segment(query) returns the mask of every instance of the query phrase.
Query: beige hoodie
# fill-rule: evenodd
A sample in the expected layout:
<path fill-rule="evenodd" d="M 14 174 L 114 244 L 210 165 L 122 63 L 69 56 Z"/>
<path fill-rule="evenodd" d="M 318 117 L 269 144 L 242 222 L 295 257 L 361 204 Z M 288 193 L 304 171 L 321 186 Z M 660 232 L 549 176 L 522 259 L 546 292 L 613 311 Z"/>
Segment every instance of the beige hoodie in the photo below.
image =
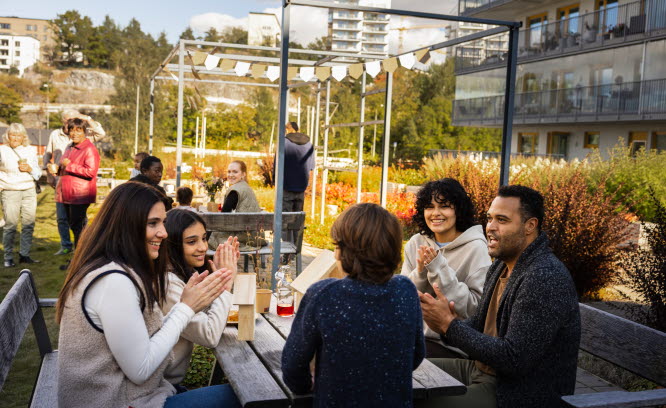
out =
<path fill-rule="evenodd" d="M 225 326 L 231 305 L 231 293 L 225 290 L 208 308 L 195 314 L 181 335 L 173 350 L 174 359 L 165 371 L 164 376 L 171 384 L 178 384 L 182 382 L 186 374 L 189 365 L 194 343 L 210 348 L 215 348 L 218 344 Z M 179 302 L 186 283 L 173 273 L 168 272 L 168 284 L 166 301 L 162 307 L 162 311 L 166 315 L 173 306 Z"/>
<path fill-rule="evenodd" d="M 486 274 L 491 262 L 482 226 L 476 225 L 469 228 L 453 241 L 440 249 L 434 240 L 421 234 L 413 235 L 406 245 L 401 274 L 409 277 L 419 291 L 434 295 L 432 284 L 437 283 L 441 291 L 449 300 L 455 302 L 455 308 L 460 318 L 465 319 L 472 315 L 476 309 L 483 290 Z M 432 247 L 438 251 L 438 255 L 420 272 L 417 271 L 417 249 L 422 245 Z M 428 328 L 425 335 L 430 338 L 439 338 L 438 334 Z"/>

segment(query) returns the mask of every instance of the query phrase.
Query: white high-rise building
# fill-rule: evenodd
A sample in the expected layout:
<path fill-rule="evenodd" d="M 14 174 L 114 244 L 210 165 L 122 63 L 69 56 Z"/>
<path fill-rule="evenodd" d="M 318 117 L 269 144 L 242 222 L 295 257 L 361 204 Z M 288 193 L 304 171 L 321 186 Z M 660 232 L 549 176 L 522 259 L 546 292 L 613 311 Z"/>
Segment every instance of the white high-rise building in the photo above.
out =
<path fill-rule="evenodd" d="M 26 68 L 35 64 L 40 59 L 40 41 L 32 37 L 24 36 L 0 35 L 0 72 L 8 72 L 12 66 L 16 67 L 19 71 L 19 75 L 22 76 Z"/>
<path fill-rule="evenodd" d="M 281 27 L 276 15 L 271 13 L 266 13 L 250 12 L 248 16 L 248 45 L 255 45 L 259 46 L 264 45 L 274 47 L 279 43 L 279 39 L 281 32 Z"/>
<path fill-rule="evenodd" d="M 359 52 L 367 54 L 388 55 L 388 39 L 390 15 L 377 13 L 331 9 L 329 13 L 329 36 L 331 40 L 331 50 L 336 51 Z M 335 0 L 335 3 L 384 8 L 391 8 L 391 0 Z"/>

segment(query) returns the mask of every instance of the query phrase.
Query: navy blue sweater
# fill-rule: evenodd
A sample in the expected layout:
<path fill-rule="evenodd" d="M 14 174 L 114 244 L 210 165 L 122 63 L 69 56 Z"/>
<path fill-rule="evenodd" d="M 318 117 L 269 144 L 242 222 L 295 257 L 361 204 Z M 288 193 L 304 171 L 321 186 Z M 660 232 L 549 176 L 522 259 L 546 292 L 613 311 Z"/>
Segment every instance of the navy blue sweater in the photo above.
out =
<path fill-rule="evenodd" d="M 308 187 L 310 171 L 314 168 L 314 149 L 307 136 L 301 133 L 291 133 L 286 135 L 285 145 L 284 168 L 284 176 L 283 189 L 287 191 L 296 192 L 304 192 Z"/>
<path fill-rule="evenodd" d="M 316 353 L 314 407 L 412 407 L 412 371 L 419 366 L 425 356 L 422 316 L 416 288 L 408 278 L 397 275 L 385 284 L 377 285 L 349 278 L 323 280 L 312 285 L 302 299 L 282 355 L 283 378 L 288 387 L 296 394 L 307 394 L 313 389 L 309 365 Z"/>

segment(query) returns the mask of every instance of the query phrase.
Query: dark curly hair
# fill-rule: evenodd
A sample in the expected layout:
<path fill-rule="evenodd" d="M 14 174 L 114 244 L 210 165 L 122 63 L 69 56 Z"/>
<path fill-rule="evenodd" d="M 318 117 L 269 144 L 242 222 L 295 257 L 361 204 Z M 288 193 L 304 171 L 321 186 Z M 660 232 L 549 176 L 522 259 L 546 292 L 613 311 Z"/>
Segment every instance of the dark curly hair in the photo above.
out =
<path fill-rule="evenodd" d="M 461 184 L 457 180 L 450 178 L 446 178 L 428 182 L 419 191 L 416 198 L 416 212 L 411 220 L 419 227 L 421 233 L 433 239 L 434 234 L 427 225 L 424 215 L 424 209 L 431 205 L 433 199 L 440 204 L 449 204 L 454 208 L 456 219 L 455 227 L 457 231 L 463 232 L 476 224 L 475 215 L 475 208 L 468 194 Z"/>
<path fill-rule="evenodd" d="M 338 217 L 331 228 L 331 236 L 339 251 L 339 258 L 343 270 L 353 279 L 376 284 L 382 284 L 389 281 L 401 260 L 402 230 L 396 217 L 380 206 L 372 203 L 364 203 L 351 206 Z"/>

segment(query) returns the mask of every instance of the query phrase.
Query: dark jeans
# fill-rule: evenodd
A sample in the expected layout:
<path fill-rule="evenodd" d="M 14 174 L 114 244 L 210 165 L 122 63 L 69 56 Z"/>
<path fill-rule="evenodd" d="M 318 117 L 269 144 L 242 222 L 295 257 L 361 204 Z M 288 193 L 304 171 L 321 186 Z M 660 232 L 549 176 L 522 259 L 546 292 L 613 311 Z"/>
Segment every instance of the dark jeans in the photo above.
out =
<path fill-rule="evenodd" d="M 241 406 L 231 387 L 227 384 L 219 385 L 205 387 L 181 393 L 168 397 L 165 402 L 164 408 L 211 408 L 215 407 L 226 408 L 240 408 Z"/>
<path fill-rule="evenodd" d="M 294 192 L 283 190 L 283 205 L 282 212 L 298 212 L 303 211 L 304 203 L 304 198 L 305 192 Z"/>
<path fill-rule="evenodd" d="M 67 214 L 67 218 L 69 227 L 72 231 L 74 235 L 75 242 L 75 246 L 78 247 L 79 238 L 83 229 L 87 223 L 87 210 L 90 204 L 64 204 L 65 210 Z"/>
<path fill-rule="evenodd" d="M 65 204 L 56 202 L 56 211 L 58 230 L 60 236 L 61 248 L 66 249 L 72 249 L 73 245 L 71 241 L 69 225 L 68 221 L 67 212 L 65 209 Z"/>

